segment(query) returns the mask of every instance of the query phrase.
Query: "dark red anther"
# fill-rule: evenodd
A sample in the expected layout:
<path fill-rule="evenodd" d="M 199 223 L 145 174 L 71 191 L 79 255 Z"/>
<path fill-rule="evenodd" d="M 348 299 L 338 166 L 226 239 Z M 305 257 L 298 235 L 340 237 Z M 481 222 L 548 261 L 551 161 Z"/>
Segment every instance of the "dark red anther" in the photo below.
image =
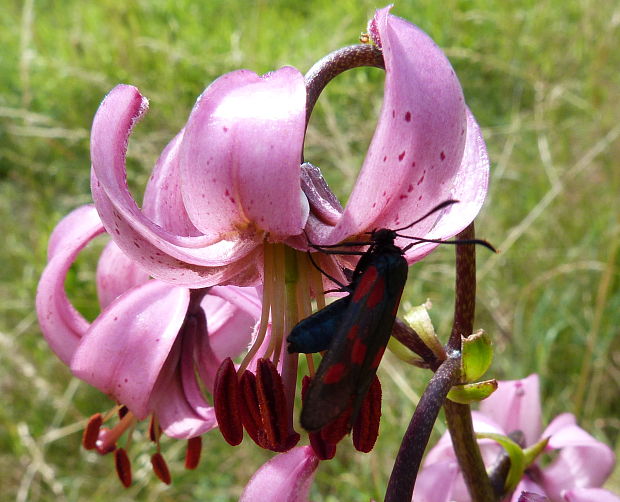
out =
<path fill-rule="evenodd" d="M 337 444 L 329 443 L 322 438 L 320 430 L 319 432 L 312 432 L 308 433 L 309 437 L 310 444 L 316 455 L 320 460 L 329 460 L 335 457 L 337 448 Z"/>
<path fill-rule="evenodd" d="M 312 432 L 308 433 L 310 443 L 315 453 L 320 460 L 328 460 L 334 458 L 336 451 L 336 444 L 326 442 L 322 437 L 320 431 L 316 432 Z M 302 403 L 304 400 L 307 393 L 308 386 L 311 380 L 309 376 L 305 375 L 302 380 Z"/>
<path fill-rule="evenodd" d="M 370 452 L 373 448 L 377 438 L 378 434 L 381 412 L 381 402 L 382 392 L 380 382 L 376 374 L 362 403 L 357 417 L 353 426 L 353 442 L 354 446 L 358 451 L 366 453 Z"/>
<path fill-rule="evenodd" d="M 214 397 L 214 408 L 219 427 L 223 437 L 230 444 L 234 446 L 240 444 L 243 439 L 243 426 L 239 409 L 240 393 L 240 388 L 236 370 L 233 362 L 230 358 L 226 358 L 220 366 L 215 377 L 213 397 Z"/>
<path fill-rule="evenodd" d="M 257 364 L 257 375 L 247 371 L 241 376 L 241 394 L 240 409 L 242 413 L 243 425 L 252 439 L 263 448 L 278 452 L 287 451 L 297 444 L 301 436 L 295 432 L 289 433 L 286 400 L 282 380 L 275 366 L 270 360 L 260 359 Z"/>
<path fill-rule="evenodd" d="M 341 441 L 343 437 L 347 435 L 351 430 L 350 422 L 353 411 L 352 405 L 347 408 L 331 422 L 325 426 L 319 431 L 323 440 L 334 445 Z"/>
<path fill-rule="evenodd" d="M 153 471 L 158 478 L 164 483 L 168 485 L 171 483 L 171 477 L 170 472 L 164 458 L 159 451 L 151 456 L 151 462 Z"/>
<path fill-rule="evenodd" d="M 286 399 L 281 378 L 274 364 L 269 359 L 259 359 L 257 363 L 256 376 L 258 402 L 264 429 L 267 441 L 271 449 L 277 448 L 285 441 L 287 434 L 286 407 Z"/>
<path fill-rule="evenodd" d="M 246 370 L 241 377 L 240 382 L 240 392 L 241 396 L 239 404 L 239 408 L 241 413 L 241 419 L 246 430 L 254 442 L 258 445 L 264 448 L 268 448 L 266 441 L 266 437 L 263 430 L 262 421 L 259 407 L 256 383 L 256 376 L 251 372 Z"/>
<path fill-rule="evenodd" d="M 91 416 L 84 430 L 82 438 L 82 446 L 87 450 L 91 450 L 96 448 L 96 443 L 99 436 L 100 429 L 103 422 L 102 414 L 98 413 Z"/>
<path fill-rule="evenodd" d="M 151 415 L 149 426 L 149 438 L 152 442 L 157 443 L 161 437 L 162 431 L 161 427 L 155 417 Z"/>
<path fill-rule="evenodd" d="M 115 465 L 117 475 L 124 487 L 129 488 L 132 483 L 131 464 L 128 456 L 126 452 L 123 448 L 119 448 L 114 451 Z"/>
<path fill-rule="evenodd" d="M 122 420 L 124 417 L 129 411 L 129 410 L 125 405 L 121 405 L 118 410 L 118 414 L 119 420 Z"/>
<path fill-rule="evenodd" d="M 200 461 L 201 452 L 202 446 L 202 438 L 199 436 L 188 439 L 185 461 L 185 468 L 189 470 L 195 469 L 198 465 Z"/>

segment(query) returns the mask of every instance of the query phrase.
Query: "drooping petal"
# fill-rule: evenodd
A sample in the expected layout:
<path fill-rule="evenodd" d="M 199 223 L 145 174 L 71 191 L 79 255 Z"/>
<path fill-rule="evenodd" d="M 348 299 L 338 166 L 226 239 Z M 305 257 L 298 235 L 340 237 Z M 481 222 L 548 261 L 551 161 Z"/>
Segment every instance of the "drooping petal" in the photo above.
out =
<path fill-rule="evenodd" d="M 524 379 L 511 381 L 500 381 L 497 391 L 480 403 L 480 411 L 498 423 L 507 434 L 520 429 L 525 435 L 526 446 L 532 445 L 540 438 L 541 426 L 541 415 L 539 385 L 537 374 L 532 374 Z"/>
<path fill-rule="evenodd" d="M 82 340 L 71 361 L 71 369 L 76 376 L 125 404 L 140 420 L 149 413 L 149 401 L 155 384 L 183 323 L 189 302 L 189 293 L 187 289 L 175 287 L 156 281 L 150 281 L 129 291 L 114 301 L 94 322 Z"/>
<path fill-rule="evenodd" d="M 554 498 L 559 498 L 562 490 L 573 488 L 581 488 L 600 487 L 609 476 L 615 464 L 615 455 L 609 447 L 596 439 L 576 425 L 576 418 L 571 414 L 565 413 L 555 418 L 545 431 L 542 437 L 550 437 L 548 448 L 560 450 L 556 459 L 547 467 L 543 469 L 543 484 L 547 492 Z"/>
<path fill-rule="evenodd" d="M 114 299 L 126 291 L 147 281 L 149 277 L 148 273 L 125 255 L 112 240 L 104 249 L 100 256 L 97 266 L 96 280 L 97 286 L 97 292 L 101 309 L 105 309 Z"/>
<path fill-rule="evenodd" d="M 89 205 L 78 208 L 65 217 L 59 224 L 52 235 L 48 252 L 50 259 L 40 279 L 37 291 L 36 302 L 36 308 L 40 326 L 46 340 L 54 352 L 65 364 L 69 364 L 81 338 L 89 328 L 89 324 L 70 302 L 64 288 L 64 283 L 68 271 L 80 250 L 84 248 L 92 239 L 105 231 L 94 207 Z"/>
<path fill-rule="evenodd" d="M 148 271 L 152 276 L 165 282 L 197 288 L 233 281 L 237 284 L 248 285 L 255 283 L 258 277 L 257 262 L 259 261 L 255 253 L 257 242 L 245 239 L 233 241 L 222 240 L 205 248 L 217 259 L 211 260 L 219 264 L 215 266 L 206 266 L 186 261 L 190 257 L 178 258 L 168 254 L 160 248 L 170 250 L 168 244 L 161 239 L 149 240 L 136 231 L 133 226 L 135 222 L 118 212 L 92 172 L 91 177 L 91 189 L 94 201 L 104 225 L 108 225 L 107 230 L 124 253 Z"/>
<path fill-rule="evenodd" d="M 371 27 L 371 36 L 382 48 L 386 71 L 384 100 L 378 124 L 363 166 L 342 217 L 329 239 L 336 243 L 346 237 L 379 227 L 397 228 L 413 222 L 438 204 L 450 198 L 454 180 L 461 168 L 467 128 L 466 108 L 460 84 L 448 60 L 432 39 L 418 28 L 404 20 L 390 15 L 388 7 L 377 11 Z M 434 218 L 428 218 L 416 227 L 416 234 L 424 234 L 433 226 Z"/>
<path fill-rule="evenodd" d="M 301 502 L 308 501 L 308 495 L 311 483 L 320 460 L 314 453 L 311 447 L 307 446 L 294 448 L 283 454 L 278 454 L 261 467 L 254 475 L 249 482 L 240 498 L 240 502 L 262 502 L 268 500 L 274 502 Z"/>
<path fill-rule="evenodd" d="M 613 493 L 607 490 L 598 488 L 575 488 L 573 489 L 562 492 L 562 500 L 569 502 L 620 502 L 620 497 Z"/>
<path fill-rule="evenodd" d="M 255 243 L 242 240 L 221 241 L 220 236 L 214 233 L 208 235 L 192 236 L 177 235 L 164 229 L 141 212 L 129 191 L 126 179 L 125 160 L 128 138 L 133 126 L 142 116 L 146 110 L 148 102 L 134 86 L 118 85 L 107 95 L 94 118 L 91 135 L 91 158 L 92 162 L 91 185 L 94 200 L 104 225 L 113 238 L 125 253 L 157 271 L 162 267 L 179 268 L 178 260 L 195 265 L 197 269 L 227 265 L 247 255 L 255 247 Z M 204 275 L 210 273 L 208 269 L 202 271 Z"/>
<path fill-rule="evenodd" d="M 203 305 L 207 316 L 209 328 L 209 342 L 216 356 L 221 360 L 227 357 L 236 358 L 247 348 L 251 341 L 252 332 L 260 314 L 255 317 L 250 315 L 236 305 L 210 293 L 204 300 Z"/>
<path fill-rule="evenodd" d="M 184 131 L 181 131 L 165 148 L 157 161 L 146 187 L 144 197 L 142 210 L 144 214 L 164 229 L 177 235 L 186 236 L 199 236 L 200 232 L 192 224 L 188 216 L 182 199 L 178 152 Z"/>
<path fill-rule="evenodd" d="M 218 426 L 214 409 L 203 397 L 202 391 L 197 381 L 194 367 L 196 343 L 202 338 L 207 338 L 206 325 L 204 316 L 197 317 L 189 315 L 186 320 L 179 337 L 180 351 L 178 363 L 161 375 L 153 395 L 153 404 L 155 413 L 164 432 L 167 436 L 181 439 L 186 439 L 198 436 Z M 174 365 L 170 359 L 165 363 Z"/>
<path fill-rule="evenodd" d="M 459 202 L 446 208 L 439 214 L 435 226 L 423 237 L 431 239 L 444 239 L 452 237 L 462 230 L 475 218 L 483 204 L 488 189 L 489 163 L 486 147 L 479 128 L 471 112 L 467 109 L 467 137 L 461 167 L 451 182 L 450 194 L 448 198 Z M 438 244 L 432 243 L 427 243 L 422 245 L 417 245 L 407 250 L 406 257 L 409 263 L 417 262 L 432 251 Z M 403 233 L 420 237 L 417 226 Z M 400 245 L 406 246 L 408 241 L 400 239 Z"/>
<path fill-rule="evenodd" d="M 187 211 L 194 225 L 203 232 L 217 232 L 225 236 L 251 224 L 277 238 L 300 234 L 308 215 L 308 207 L 300 187 L 300 161 L 305 125 L 305 106 L 306 94 L 303 76 L 293 67 L 284 67 L 277 71 L 261 76 L 246 70 L 240 70 L 224 75 L 211 84 L 199 99 L 188 121 L 180 149 L 180 163 L 183 197 Z"/>
<path fill-rule="evenodd" d="M 446 460 L 429 465 L 421 470 L 416 480 L 412 500 L 416 502 L 447 502 L 453 499 L 453 491 L 456 480 L 460 473 L 457 461 Z"/>

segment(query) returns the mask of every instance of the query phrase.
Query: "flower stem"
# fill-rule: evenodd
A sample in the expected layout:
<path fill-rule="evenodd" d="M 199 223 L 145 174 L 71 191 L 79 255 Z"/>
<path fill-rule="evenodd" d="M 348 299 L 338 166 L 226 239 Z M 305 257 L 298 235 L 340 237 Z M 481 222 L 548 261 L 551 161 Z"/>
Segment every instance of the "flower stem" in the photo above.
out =
<path fill-rule="evenodd" d="M 306 102 L 306 127 L 312 111 L 320 94 L 325 87 L 333 78 L 347 70 L 364 66 L 369 66 L 385 69 L 382 52 L 376 46 L 369 44 L 358 44 L 339 49 L 331 53 L 324 57 L 312 66 L 305 76 L 307 97 Z"/>
<path fill-rule="evenodd" d="M 429 383 L 417 406 L 402 442 L 391 474 L 386 493 L 385 502 L 411 502 L 415 482 L 424 452 L 438 414 L 449 390 L 457 381 L 460 375 L 461 358 L 459 352 L 451 352 L 445 361 L 441 364 Z"/>
<path fill-rule="evenodd" d="M 470 407 L 466 405 L 459 404 L 446 400 L 444 406 L 448 426 L 456 456 L 469 492 L 472 499 L 478 502 L 494 502 L 496 498 L 485 468 L 474 433 Z M 466 337 L 472 335 L 475 310 L 476 284 L 476 269 L 475 244 L 464 244 L 456 246 L 456 268 L 455 309 L 453 326 L 448 346 L 448 351 L 461 349 L 461 336 Z M 462 240 L 475 239 L 475 231 L 473 222 L 458 235 L 457 239 Z"/>

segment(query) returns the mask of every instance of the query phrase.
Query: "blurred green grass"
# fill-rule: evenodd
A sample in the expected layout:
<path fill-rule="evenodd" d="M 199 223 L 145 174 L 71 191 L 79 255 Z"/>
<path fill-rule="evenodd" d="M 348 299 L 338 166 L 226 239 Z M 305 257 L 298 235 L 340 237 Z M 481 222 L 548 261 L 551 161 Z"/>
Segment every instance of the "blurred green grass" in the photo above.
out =
<path fill-rule="evenodd" d="M 175 480 L 170 488 L 153 479 L 148 462 L 150 447 L 137 436 L 132 449 L 136 482 L 130 490 L 120 488 L 110 461 L 79 449 L 82 419 L 109 406 L 97 391 L 75 381 L 47 347 L 38 329 L 32 301 L 44 263 L 47 239 L 56 222 L 72 208 L 90 201 L 88 137 L 91 120 L 104 94 L 119 82 L 135 84 L 151 101 L 151 110 L 130 139 L 129 180 L 138 197 L 158 153 L 184 122 L 196 97 L 217 75 L 242 67 L 262 73 L 288 63 L 305 71 L 326 52 L 354 42 L 379 4 L 365 0 L 263 1 L 64 1 L 6 0 L 0 8 L 0 234 L 0 382 L 4 404 L 0 409 L 0 485 L 7 500 L 235 500 L 256 468 L 269 456 L 250 444 L 230 449 L 215 432 L 204 437 L 203 464 L 193 473 L 182 469 L 183 445 L 169 440 L 163 446 Z M 492 373 L 499 378 L 520 378 L 534 371 L 541 375 L 546 421 L 564 410 L 576 413 L 582 426 L 620 452 L 620 306 L 619 263 L 620 126 L 618 122 L 620 94 L 620 6 L 601 0 L 494 2 L 487 0 L 398 1 L 393 12 L 424 28 L 448 54 L 460 78 L 470 106 L 484 129 L 492 162 L 490 194 L 477 223 L 478 235 L 490 240 L 503 251 L 498 255 L 479 254 L 479 296 L 477 324 L 495 336 L 497 354 Z M 353 183 L 381 105 L 383 75 L 376 69 L 350 71 L 330 84 L 312 117 L 305 157 L 321 167 L 344 200 Z M 371 455 L 361 455 L 344 446 L 335 460 L 322 464 L 311 494 L 314 501 L 381 499 L 400 439 L 428 374 L 408 370 L 388 357 L 381 370 L 386 399 L 380 441 Z M 432 298 L 432 316 L 440 333 L 447 333 L 451 320 L 453 250 L 441 249 L 412 269 L 403 308 Z M 93 254 L 80 261 L 68 279 L 73 298 L 86 316 L 95 316 Z M 608 486 L 620 492 L 620 477 L 617 473 Z"/>

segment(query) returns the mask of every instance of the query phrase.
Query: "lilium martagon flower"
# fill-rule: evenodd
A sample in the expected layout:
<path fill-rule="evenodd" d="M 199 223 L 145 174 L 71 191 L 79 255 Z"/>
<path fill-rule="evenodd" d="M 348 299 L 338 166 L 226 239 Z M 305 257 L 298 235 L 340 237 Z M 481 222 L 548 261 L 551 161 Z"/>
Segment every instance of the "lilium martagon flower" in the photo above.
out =
<path fill-rule="evenodd" d="M 67 272 L 81 250 L 104 230 L 94 206 L 83 206 L 73 211 L 58 224 L 51 236 L 48 248 L 48 262 L 38 287 L 36 303 L 40 325 L 47 342 L 59 358 L 69 366 L 74 375 L 109 395 L 119 404 L 106 414 L 96 413 L 89 421 L 83 435 L 83 446 L 103 454 L 113 452 L 119 479 L 127 486 L 131 483 L 131 468 L 127 450 L 119 445 L 122 436 L 126 435 L 126 443 L 130 442 L 131 432 L 139 421 L 150 417 L 149 434 L 156 447 L 151 459 L 155 474 L 166 483 L 170 483 L 170 473 L 160 450 L 160 437 L 162 432 L 169 437 L 188 440 L 186 468 L 196 468 L 200 457 L 201 435 L 218 426 L 214 409 L 205 398 L 202 388 L 212 393 L 215 373 L 224 358 L 237 356 L 246 349 L 261 311 L 256 289 L 227 286 L 191 290 L 152 279 L 111 241 L 103 251 L 97 269 L 97 288 L 102 311 L 91 324 L 71 305 L 64 287 Z M 117 411 L 119 420 L 111 428 L 103 425 L 112 421 Z"/>
<path fill-rule="evenodd" d="M 218 284 L 263 285 L 262 327 L 248 355 L 237 370 L 227 361 L 219 372 L 224 391 L 216 394 L 227 400 L 220 409 L 227 416 L 242 416 L 234 411 L 241 406 L 226 398 L 244 392 L 258 395 L 258 374 L 245 377 L 249 381 L 236 388 L 247 368 L 257 367 L 259 357 L 263 382 L 279 397 L 270 412 L 280 432 L 271 436 L 273 449 L 280 452 L 293 446 L 292 414 L 298 358 L 280 349 L 294 324 L 311 313 L 313 296 L 319 308 L 325 303 L 321 292 L 334 286 L 311 265 L 306 252 L 315 250 L 308 244 L 327 245 L 348 241 L 367 241 L 369 231 L 379 227 L 394 228 L 413 222 L 448 199 L 460 201 L 411 226 L 409 234 L 428 239 L 448 239 L 464 229 L 478 213 L 487 192 L 489 164 L 480 130 L 465 103 L 461 86 L 446 56 L 426 34 L 409 22 L 389 14 L 390 7 L 379 10 L 369 24 L 370 37 L 381 54 L 386 73 L 383 105 L 372 142 L 346 207 L 342 207 L 324 180 L 319 169 L 308 163 L 300 165 L 306 122 L 306 83 L 300 72 L 289 66 L 261 76 L 243 69 L 218 78 L 200 95 L 184 128 L 164 150 L 154 170 L 167 172 L 156 187 L 165 213 L 181 215 L 184 226 L 173 231 L 162 228 L 137 206 L 127 187 L 125 165 L 126 146 L 133 127 L 144 114 L 149 103 L 134 86 L 118 85 L 106 96 L 94 119 L 91 136 L 92 196 L 105 228 L 120 248 L 158 280 L 194 288 Z M 350 257 L 313 253 L 321 269 L 342 283 L 347 282 L 342 269 L 356 265 Z M 422 242 L 406 250 L 406 260 L 411 264 L 425 257 L 438 244 Z M 239 427 L 233 426 L 229 441 L 240 441 Z M 247 410 L 258 429 L 264 427 L 254 411 Z M 398 239 L 397 244 L 404 245 L 412 241 Z"/>
<path fill-rule="evenodd" d="M 531 446 L 543 439 L 549 439 L 543 453 L 552 453 L 552 460 L 546 465 L 537 461 L 526 467 L 524 474 L 513 492 L 504 496 L 503 500 L 517 502 L 525 491 L 530 500 L 546 499 L 552 502 L 578 501 L 583 502 L 620 502 L 620 497 L 601 488 L 613 469 L 615 457 L 611 449 L 579 427 L 574 416 L 569 413 L 560 414 L 542 431 L 541 410 L 538 375 L 533 374 L 521 380 L 499 382 L 497 391 L 480 403 L 480 412 L 472 412 L 475 432 L 488 432 L 506 436 L 516 432 L 524 438 L 525 447 Z M 449 435 L 445 434 L 428 454 L 415 486 L 413 500 L 432 502 L 469 502 L 470 499 L 457 463 Z M 501 451 L 501 447 L 495 442 L 488 439 L 479 439 L 479 444 L 486 466 L 493 465 Z"/>

